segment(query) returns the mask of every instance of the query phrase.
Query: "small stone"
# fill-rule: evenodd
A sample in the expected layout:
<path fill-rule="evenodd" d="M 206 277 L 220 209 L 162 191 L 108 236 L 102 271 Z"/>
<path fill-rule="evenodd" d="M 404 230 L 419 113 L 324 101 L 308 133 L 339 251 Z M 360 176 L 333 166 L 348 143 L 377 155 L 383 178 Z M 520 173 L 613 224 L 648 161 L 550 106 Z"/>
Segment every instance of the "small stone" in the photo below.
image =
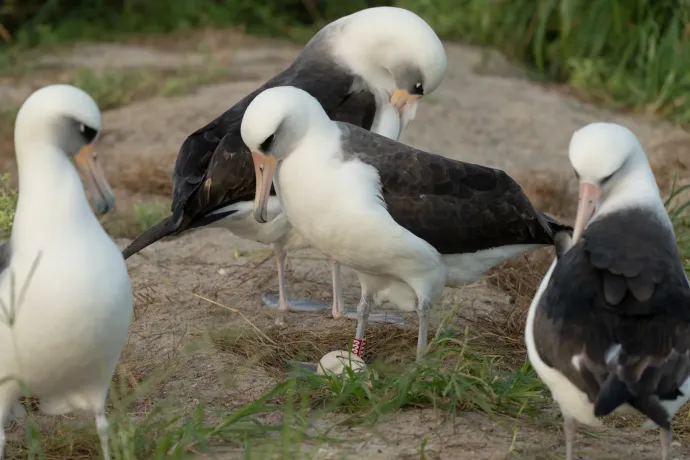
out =
<path fill-rule="evenodd" d="M 225 275 L 227 274 L 227 270 L 223 268 L 219 269 L 217 273 L 220 275 Z"/>

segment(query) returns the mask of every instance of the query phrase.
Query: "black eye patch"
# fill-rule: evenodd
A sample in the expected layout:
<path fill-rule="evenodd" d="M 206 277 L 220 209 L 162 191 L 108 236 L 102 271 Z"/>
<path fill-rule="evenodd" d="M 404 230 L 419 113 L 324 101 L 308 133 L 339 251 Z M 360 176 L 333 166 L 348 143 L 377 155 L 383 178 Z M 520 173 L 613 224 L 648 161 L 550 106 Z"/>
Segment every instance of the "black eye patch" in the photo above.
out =
<path fill-rule="evenodd" d="M 264 152 L 268 151 L 271 147 L 273 143 L 275 136 L 276 135 L 272 134 L 262 143 L 261 143 L 259 147 L 262 152 Z"/>
<path fill-rule="evenodd" d="M 84 124 L 80 124 L 79 126 L 80 132 L 82 136 L 87 143 L 91 143 L 96 137 L 98 133 L 98 131 Z"/>
<path fill-rule="evenodd" d="M 417 83 L 413 88 L 411 92 L 411 94 L 416 95 L 420 95 L 420 96 L 424 95 L 424 89 L 422 83 Z"/>

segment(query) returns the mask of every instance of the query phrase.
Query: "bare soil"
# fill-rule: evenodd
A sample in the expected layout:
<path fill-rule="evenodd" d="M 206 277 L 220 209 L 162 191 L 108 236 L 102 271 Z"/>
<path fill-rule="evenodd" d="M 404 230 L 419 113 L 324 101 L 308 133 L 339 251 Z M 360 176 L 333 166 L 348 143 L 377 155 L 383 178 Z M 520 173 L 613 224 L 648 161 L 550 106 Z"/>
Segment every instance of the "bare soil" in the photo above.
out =
<path fill-rule="evenodd" d="M 226 231 L 208 229 L 152 245 L 128 261 L 136 298 L 136 315 L 121 366 L 134 386 L 165 369 L 152 399 L 140 403 L 144 412 L 154 400 L 172 402 L 181 411 L 191 409 L 201 399 L 216 415 L 257 398 L 279 380 L 280 374 L 218 345 L 214 337 L 232 331 L 273 327 L 274 314 L 261 306 L 261 292 L 278 292 L 275 267 L 269 248 L 238 239 Z M 653 118 L 611 112 L 592 106 L 570 96 L 559 86 L 546 87 L 528 81 L 523 73 L 494 52 L 448 43 L 448 73 L 440 89 L 424 100 L 402 140 L 417 147 L 454 158 L 504 169 L 521 183 L 537 204 L 571 217 L 570 202 L 552 201 L 541 195 L 545 176 L 567 191 L 571 173 L 566 151 L 573 131 L 592 121 L 615 121 L 627 125 L 638 135 L 651 159 L 663 188 L 667 189 L 674 167 L 684 179 L 690 178 L 690 132 Z M 283 42 L 247 38 L 233 32 L 212 32 L 167 40 L 159 38 L 120 45 L 107 44 L 78 46 L 37 61 L 38 77 L 32 81 L 31 74 L 0 80 L 0 105 L 12 105 L 65 69 L 88 66 L 99 69 L 121 66 L 144 67 L 201 65 L 205 53 L 220 56 L 228 66 L 228 82 L 203 87 L 191 94 L 170 98 L 156 97 L 104 113 L 101 151 L 107 163 L 107 174 L 116 188 L 121 214 L 138 202 L 164 202 L 170 198 L 165 192 L 179 146 L 189 133 L 210 121 L 291 61 L 299 49 Z M 420 458 L 423 439 L 427 439 L 423 459 L 563 458 L 564 446 L 558 415 L 543 424 L 495 422 L 480 414 L 468 413 L 452 419 L 447 413 L 430 409 L 410 409 L 389 415 L 373 429 L 336 427 L 335 434 L 353 440 L 339 445 L 304 445 L 305 456 L 320 459 L 349 458 L 394 459 Z M 579 433 L 576 446 L 580 458 L 658 458 L 658 433 L 609 427 L 593 436 Z M 290 296 L 330 301 L 330 273 L 320 254 L 307 250 L 291 256 L 287 284 Z M 451 308 L 511 308 L 507 294 L 484 280 L 463 289 L 448 289 L 436 316 Z M 287 328 L 316 336 L 335 321 L 326 313 L 290 314 Z M 360 294 L 354 275 L 345 269 L 345 298 L 349 308 L 354 308 Z M 675 459 L 690 459 L 690 438 L 681 435 L 673 449 Z M 201 458 L 243 458 L 240 450 L 219 448 Z M 197 296 L 243 312 L 245 317 Z M 354 329 L 354 322 L 344 319 L 341 327 Z M 336 416 L 322 423 L 336 423 Z M 408 327 L 416 328 L 413 317 Z M 124 247 L 129 240 L 117 241 Z"/>

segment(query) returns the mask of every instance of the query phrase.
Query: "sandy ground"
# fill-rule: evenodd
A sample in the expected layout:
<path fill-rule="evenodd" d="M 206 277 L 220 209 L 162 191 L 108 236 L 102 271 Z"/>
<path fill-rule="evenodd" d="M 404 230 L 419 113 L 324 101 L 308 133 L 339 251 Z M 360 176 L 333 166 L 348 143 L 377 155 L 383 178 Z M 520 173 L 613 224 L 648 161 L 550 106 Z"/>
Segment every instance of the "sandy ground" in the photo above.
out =
<path fill-rule="evenodd" d="M 223 230 L 201 230 L 177 239 L 156 243 L 128 261 L 136 297 L 136 317 L 122 364 L 136 382 L 149 377 L 163 367 L 167 370 L 153 399 L 174 401 L 178 407 L 192 408 L 200 399 L 220 413 L 252 400 L 276 383 L 276 374 L 247 362 L 245 358 L 214 347 L 212 337 L 224 331 L 251 327 L 236 313 L 198 298 L 197 294 L 242 312 L 256 325 L 266 329 L 274 323 L 271 311 L 260 306 L 261 292 L 278 292 L 273 259 L 257 265 L 268 256 L 267 247 L 243 241 Z M 566 150 L 572 132 L 591 121 L 618 121 L 636 131 L 656 167 L 679 166 L 687 179 L 689 133 L 662 121 L 601 110 L 569 96 L 563 88 L 537 85 L 495 53 L 448 43 L 448 74 L 439 90 L 425 99 L 402 141 L 453 158 L 498 167 L 517 177 L 527 190 L 535 173 L 571 176 Z M 208 50 L 228 66 L 228 82 L 206 86 L 189 95 L 142 101 L 104 113 L 101 151 L 113 182 L 139 164 L 157 164 L 151 171 L 151 180 L 169 177 L 180 142 L 192 131 L 211 120 L 292 60 L 299 48 L 283 43 L 215 33 L 176 41 L 153 40 L 125 45 L 88 45 L 37 60 L 41 79 L 7 78 L 0 80 L 0 99 L 5 106 L 18 103 L 34 88 L 50 81 L 51 69 L 57 67 L 168 67 L 200 65 Z M 320 459 L 350 458 L 403 459 L 419 458 L 423 438 L 428 438 L 423 459 L 563 458 L 564 446 L 557 420 L 546 428 L 520 424 L 513 443 L 514 424 L 496 424 L 480 414 L 467 414 L 453 419 L 443 412 L 427 409 L 403 411 L 386 417 L 375 430 L 338 428 L 340 434 L 359 441 L 336 445 L 320 446 L 305 444 L 305 455 Z M 594 436 L 578 435 L 576 449 L 582 458 L 658 458 L 657 434 L 607 429 Z M 290 295 L 330 301 L 329 270 L 319 254 L 304 250 L 290 259 L 288 286 Z M 483 281 L 461 290 L 448 289 L 441 310 L 478 301 L 496 309 L 508 304 L 507 297 Z M 326 313 L 290 314 L 288 327 L 315 331 L 333 320 Z M 127 208 L 137 201 L 167 199 L 139 193 L 135 185 L 117 190 L 121 208 Z M 360 296 L 353 274 L 345 269 L 345 300 L 352 309 Z M 690 459 L 689 439 L 681 438 L 674 448 L 674 459 Z M 220 448 L 203 458 L 242 458 L 241 451 Z M 341 320 L 354 334 L 354 321 Z"/>

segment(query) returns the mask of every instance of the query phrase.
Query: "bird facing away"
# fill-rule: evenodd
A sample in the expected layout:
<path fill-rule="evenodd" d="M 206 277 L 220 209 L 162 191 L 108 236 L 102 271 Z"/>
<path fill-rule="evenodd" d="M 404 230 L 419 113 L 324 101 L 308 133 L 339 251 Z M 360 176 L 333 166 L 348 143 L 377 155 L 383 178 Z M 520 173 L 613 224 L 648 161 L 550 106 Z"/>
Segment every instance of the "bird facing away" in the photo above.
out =
<path fill-rule="evenodd" d="M 109 459 L 108 434 L 105 406 L 109 385 L 127 337 L 132 311 L 132 290 L 125 263 L 119 249 L 103 229 L 91 209 L 78 174 L 71 162 L 73 158 L 85 177 L 97 211 L 104 214 L 114 207 L 114 196 L 101 168 L 95 148 L 101 126 L 100 111 L 91 97 L 81 90 L 68 85 L 53 85 L 37 90 L 25 101 L 16 118 L 15 143 L 19 182 L 17 207 L 10 240 L 0 249 L 0 374 L 0 458 L 5 444 L 4 427 L 9 415 L 21 417 L 26 415 L 18 401 L 22 389 L 39 398 L 41 411 L 49 415 L 60 415 L 73 411 L 85 412 L 94 416 L 105 459 Z"/>
<path fill-rule="evenodd" d="M 441 41 L 428 24 L 414 13 L 401 8 L 378 7 L 363 10 L 330 23 L 316 34 L 287 69 L 277 75 L 210 123 L 191 134 L 181 146 L 174 171 L 172 214 L 137 237 L 122 253 L 127 258 L 163 237 L 205 226 L 226 228 L 241 238 L 273 245 L 278 269 L 279 291 L 278 309 L 282 312 L 330 308 L 315 302 L 288 301 L 285 292 L 284 269 L 285 249 L 306 247 L 306 243 L 281 215 L 281 208 L 274 189 L 269 190 L 268 210 L 269 224 L 258 224 L 251 214 L 256 186 L 251 154 L 241 139 L 240 126 L 245 110 L 255 97 L 267 88 L 289 85 L 301 88 L 316 98 L 333 120 L 345 121 L 396 139 L 416 112 L 417 100 L 438 88 L 445 74 L 446 56 Z M 333 273 L 333 317 L 341 317 L 343 305 L 338 264 L 331 261 Z"/>
<path fill-rule="evenodd" d="M 422 355 L 427 339 L 429 308 L 440 299 L 445 284 L 460 285 L 475 281 L 491 267 L 507 259 L 544 245 L 553 244 L 554 231 L 566 228 L 536 210 L 518 185 L 502 171 L 457 161 L 421 151 L 350 124 L 331 121 L 316 100 L 303 90 L 292 87 L 279 87 L 264 91 L 249 105 L 242 123 L 242 138 L 253 153 L 257 177 L 255 216 L 260 223 L 267 220 L 267 205 L 272 180 L 278 190 L 282 207 L 291 225 L 312 245 L 334 260 L 356 270 L 362 287 L 354 354 L 361 356 L 367 319 L 371 305 L 388 299 L 404 310 L 418 311 L 420 324 L 417 356 Z"/>
<path fill-rule="evenodd" d="M 575 422 L 596 426 L 601 425 L 600 417 L 621 409 L 634 408 L 649 418 L 647 423 L 661 427 L 661 459 L 670 460 L 671 419 L 690 394 L 690 287 L 680 259 L 672 224 L 667 214 L 645 153 L 635 135 L 623 126 L 607 123 L 592 123 L 575 132 L 570 142 L 569 157 L 579 181 L 579 202 L 572 242 L 553 263 L 539 287 L 528 314 L 525 336 L 529 359 L 540 377 L 549 388 L 563 415 L 567 459 L 572 460 Z"/>

